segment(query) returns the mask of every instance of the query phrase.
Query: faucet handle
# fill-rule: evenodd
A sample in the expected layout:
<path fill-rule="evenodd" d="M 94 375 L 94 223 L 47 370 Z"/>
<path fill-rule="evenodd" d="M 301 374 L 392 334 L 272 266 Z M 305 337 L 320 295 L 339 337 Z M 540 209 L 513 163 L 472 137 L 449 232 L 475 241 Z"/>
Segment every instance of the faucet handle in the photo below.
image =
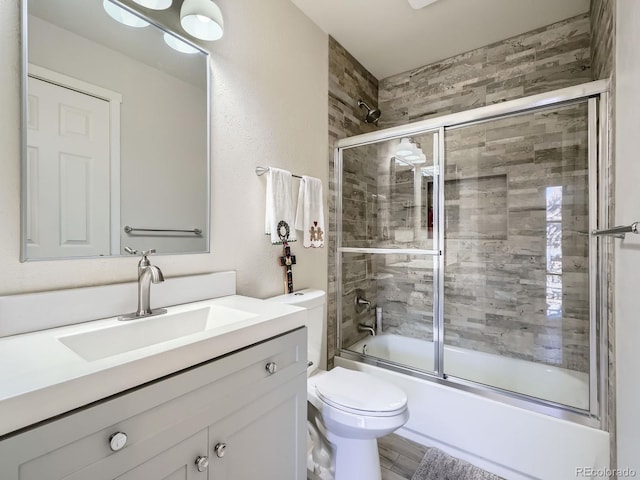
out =
<path fill-rule="evenodd" d="M 156 253 L 156 249 L 155 248 L 147 250 L 139 251 L 127 246 L 123 249 L 128 253 L 133 255 L 137 255 L 139 254 L 143 257 Z"/>
<path fill-rule="evenodd" d="M 141 267 L 149 266 L 150 262 L 147 257 L 152 254 L 156 253 L 156 248 L 140 251 L 136 250 L 129 247 L 125 247 L 124 250 L 128 253 L 132 255 L 141 255 L 141 257 L 138 266 Z"/>

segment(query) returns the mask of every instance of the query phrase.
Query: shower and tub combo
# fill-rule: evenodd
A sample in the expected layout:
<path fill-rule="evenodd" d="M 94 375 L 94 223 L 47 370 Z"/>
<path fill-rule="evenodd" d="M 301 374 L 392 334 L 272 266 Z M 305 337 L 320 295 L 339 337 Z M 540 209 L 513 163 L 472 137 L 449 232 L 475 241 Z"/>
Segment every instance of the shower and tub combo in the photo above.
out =
<path fill-rule="evenodd" d="M 409 438 L 440 447 L 507 478 L 574 478 L 576 467 L 606 468 L 609 462 L 607 347 L 608 240 L 592 233 L 608 226 L 607 114 L 608 104 L 607 81 L 598 81 L 339 140 L 335 151 L 337 236 L 335 256 L 337 325 L 337 365 L 371 373 L 400 386 L 408 393 L 411 418 L 401 432 Z M 359 308 L 358 298 L 368 301 L 367 308 Z M 376 331 L 376 312 L 383 331 Z"/>

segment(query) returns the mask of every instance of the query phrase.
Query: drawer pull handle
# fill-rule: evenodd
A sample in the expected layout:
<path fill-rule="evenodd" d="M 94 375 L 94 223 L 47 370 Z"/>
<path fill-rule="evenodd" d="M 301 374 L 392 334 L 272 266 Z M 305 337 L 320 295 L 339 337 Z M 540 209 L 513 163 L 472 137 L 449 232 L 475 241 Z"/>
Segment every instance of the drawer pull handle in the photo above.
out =
<path fill-rule="evenodd" d="M 268 362 L 265 367 L 269 374 L 275 374 L 277 371 L 277 364 L 274 362 Z"/>
<path fill-rule="evenodd" d="M 109 445 L 111 450 L 115 452 L 121 450 L 126 445 L 128 438 L 126 434 L 122 432 L 117 432 L 112 435 L 109 439 Z"/>
<path fill-rule="evenodd" d="M 214 450 L 218 458 L 220 458 L 224 457 L 225 453 L 226 453 L 227 445 L 224 443 L 219 443 L 215 445 Z"/>
<path fill-rule="evenodd" d="M 198 456 L 195 461 L 196 467 L 198 471 L 199 472 L 203 472 L 208 468 L 209 464 L 209 460 L 207 456 Z"/>

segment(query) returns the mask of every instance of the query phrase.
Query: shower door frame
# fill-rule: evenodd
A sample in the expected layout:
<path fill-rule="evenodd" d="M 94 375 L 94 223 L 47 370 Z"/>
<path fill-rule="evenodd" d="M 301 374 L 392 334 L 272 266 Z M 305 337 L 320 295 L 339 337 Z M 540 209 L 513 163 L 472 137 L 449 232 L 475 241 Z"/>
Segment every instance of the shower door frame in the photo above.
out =
<path fill-rule="evenodd" d="M 336 228 L 335 273 L 337 309 L 336 316 L 336 355 L 345 358 L 375 365 L 463 390 L 526 409 L 589 426 L 607 430 L 608 394 L 608 303 L 609 294 L 608 269 L 611 239 L 592 235 L 593 230 L 608 228 L 610 202 L 609 193 L 609 151 L 608 146 L 609 80 L 599 80 L 553 91 L 389 128 L 336 141 L 334 153 L 334 169 L 336 189 Z M 584 410 L 459 378 L 446 375 L 444 369 L 444 168 L 446 163 L 445 148 L 445 130 L 468 126 L 548 108 L 561 107 L 578 103 L 587 103 L 588 146 L 589 264 L 589 410 Z M 401 138 L 431 133 L 437 138 L 438 157 L 434 159 L 434 170 L 438 173 L 434 187 L 434 224 L 437 228 L 432 249 L 372 248 L 342 247 L 342 186 L 343 150 Z M 342 253 L 412 254 L 430 256 L 434 259 L 433 302 L 433 314 L 434 372 L 417 371 L 410 367 L 346 350 L 342 345 L 342 306 L 343 300 Z"/>

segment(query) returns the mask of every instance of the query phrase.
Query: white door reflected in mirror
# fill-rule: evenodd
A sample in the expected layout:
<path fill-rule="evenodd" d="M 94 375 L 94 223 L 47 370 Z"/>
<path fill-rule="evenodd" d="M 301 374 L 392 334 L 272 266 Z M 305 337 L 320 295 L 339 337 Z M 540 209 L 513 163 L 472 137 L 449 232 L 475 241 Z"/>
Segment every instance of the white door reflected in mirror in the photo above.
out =
<path fill-rule="evenodd" d="M 26 240 L 27 254 L 30 258 L 110 255 L 110 178 L 111 164 L 110 147 L 111 139 L 109 102 L 85 93 L 29 76 L 28 80 L 27 157 L 27 231 Z"/>

